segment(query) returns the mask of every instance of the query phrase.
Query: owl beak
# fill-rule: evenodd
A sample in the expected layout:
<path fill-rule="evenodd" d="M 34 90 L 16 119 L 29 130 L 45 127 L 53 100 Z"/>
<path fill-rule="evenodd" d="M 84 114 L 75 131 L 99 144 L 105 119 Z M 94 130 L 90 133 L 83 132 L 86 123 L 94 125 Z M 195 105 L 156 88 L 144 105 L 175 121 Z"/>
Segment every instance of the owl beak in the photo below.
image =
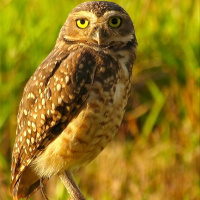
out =
<path fill-rule="evenodd" d="M 103 33 L 101 27 L 95 27 L 93 30 L 92 39 L 99 45 L 97 46 L 101 46 L 103 42 Z"/>
<path fill-rule="evenodd" d="M 100 31 L 97 31 L 96 34 L 96 40 L 98 44 L 99 45 L 103 44 L 102 43 Z"/>
<path fill-rule="evenodd" d="M 92 32 L 92 36 L 91 34 L 93 41 L 94 42 L 96 43 L 96 45 L 101 46 L 101 47 L 105 45 L 106 40 L 105 33 L 104 29 L 102 27 L 98 27 L 98 26 L 94 28 Z"/>

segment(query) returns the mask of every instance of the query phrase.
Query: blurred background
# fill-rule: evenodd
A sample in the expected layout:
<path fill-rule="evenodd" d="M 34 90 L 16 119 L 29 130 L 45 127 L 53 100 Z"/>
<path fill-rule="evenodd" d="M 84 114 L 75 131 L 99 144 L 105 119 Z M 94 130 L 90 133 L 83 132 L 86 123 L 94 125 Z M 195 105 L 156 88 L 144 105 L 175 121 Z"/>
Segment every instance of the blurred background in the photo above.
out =
<path fill-rule="evenodd" d="M 116 0 L 115 2 L 122 6 L 130 15 L 134 23 L 139 46 L 136 60 L 133 71 L 132 89 L 125 116 L 120 129 L 114 140 L 108 146 L 95 160 L 86 167 L 80 169 L 75 175 L 77 181 L 88 200 L 198 200 L 200 195 L 200 128 L 199 124 L 200 72 L 199 31 L 200 25 L 199 0 L 170 0 L 166 1 L 158 0 Z M 48 0 L 19 0 L 0 0 L 0 120 L 0 200 L 12 200 L 9 189 L 10 185 L 10 171 L 11 155 L 15 136 L 16 122 L 16 117 L 24 86 L 37 67 L 53 48 L 60 29 L 66 19 L 69 12 L 77 5 L 84 1 Z M 67 199 L 67 194 L 60 181 L 57 177 L 53 177 L 46 186 L 46 193 L 50 200 L 62 200 Z M 39 191 L 30 199 L 35 200 L 42 199 Z"/>

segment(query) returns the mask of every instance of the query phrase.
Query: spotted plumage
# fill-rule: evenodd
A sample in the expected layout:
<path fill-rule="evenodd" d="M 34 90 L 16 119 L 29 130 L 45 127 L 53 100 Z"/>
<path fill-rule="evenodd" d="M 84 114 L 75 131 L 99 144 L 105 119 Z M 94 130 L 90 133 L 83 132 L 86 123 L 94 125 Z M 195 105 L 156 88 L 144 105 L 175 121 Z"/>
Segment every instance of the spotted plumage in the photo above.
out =
<path fill-rule="evenodd" d="M 131 81 L 132 67 L 135 57 L 137 42 L 132 22 L 129 16 L 119 5 L 109 2 L 86 2 L 76 7 L 69 15 L 64 25 L 61 30 L 55 46 L 52 51 L 37 69 L 26 85 L 20 105 L 17 120 L 16 138 L 12 158 L 12 163 L 11 190 L 15 199 L 26 198 L 30 196 L 40 188 L 40 182 L 44 183 L 53 175 L 59 174 L 63 182 L 62 173 L 68 172 L 70 183 L 74 182 L 69 174 L 72 170 L 88 163 L 96 157 L 113 138 L 121 123 L 130 90 Z M 67 188 L 69 193 L 76 199 L 79 199 L 79 189 L 70 193 L 71 189 Z"/>

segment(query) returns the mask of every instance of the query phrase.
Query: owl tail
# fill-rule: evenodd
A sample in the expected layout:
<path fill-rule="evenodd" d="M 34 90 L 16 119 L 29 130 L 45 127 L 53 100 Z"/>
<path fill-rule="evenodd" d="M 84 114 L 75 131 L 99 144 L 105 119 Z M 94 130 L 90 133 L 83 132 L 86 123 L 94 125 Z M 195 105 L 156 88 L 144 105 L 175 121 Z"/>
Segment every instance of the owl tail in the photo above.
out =
<path fill-rule="evenodd" d="M 41 181 L 40 179 L 34 172 L 31 168 L 32 167 L 27 166 L 27 167 L 23 172 L 14 185 L 13 189 L 13 191 L 11 187 L 11 189 L 13 192 L 13 198 L 14 200 L 18 200 L 22 198 L 26 198 L 27 199 L 32 195 L 39 189 L 40 189 Z M 44 184 L 46 183 L 48 179 L 42 179 L 42 184 Z"/>

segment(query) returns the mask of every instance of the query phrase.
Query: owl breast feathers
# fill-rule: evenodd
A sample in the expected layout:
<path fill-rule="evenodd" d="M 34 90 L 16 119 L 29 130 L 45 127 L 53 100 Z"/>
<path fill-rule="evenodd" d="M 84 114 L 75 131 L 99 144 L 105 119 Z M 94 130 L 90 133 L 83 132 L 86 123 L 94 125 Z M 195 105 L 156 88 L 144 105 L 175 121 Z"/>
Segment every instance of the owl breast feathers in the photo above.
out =
<path fill-rule="evenodd" d="M 12 158 L 12 184 L 11 189 L 15 198 L 16 199 L 28 197 L 39 188 L 41 179 L 44 184 L 50 177 L 63 171 L 68 170 L 72 170 L 88 163 L 96 157 L 112 139 L 119 128 L 127 102 L 131 85 L 132 68 L 135 57 L 137 42 L 132 22 L 129 16 L 121 7 L 116 4 L 108 2 L 86 2 L 76 7 L 69 15 L 64 25 L 61 30 L 55 46 L 52 51 L 37 69 L 26 85 L 19 108 L 16 137 Z"/>

